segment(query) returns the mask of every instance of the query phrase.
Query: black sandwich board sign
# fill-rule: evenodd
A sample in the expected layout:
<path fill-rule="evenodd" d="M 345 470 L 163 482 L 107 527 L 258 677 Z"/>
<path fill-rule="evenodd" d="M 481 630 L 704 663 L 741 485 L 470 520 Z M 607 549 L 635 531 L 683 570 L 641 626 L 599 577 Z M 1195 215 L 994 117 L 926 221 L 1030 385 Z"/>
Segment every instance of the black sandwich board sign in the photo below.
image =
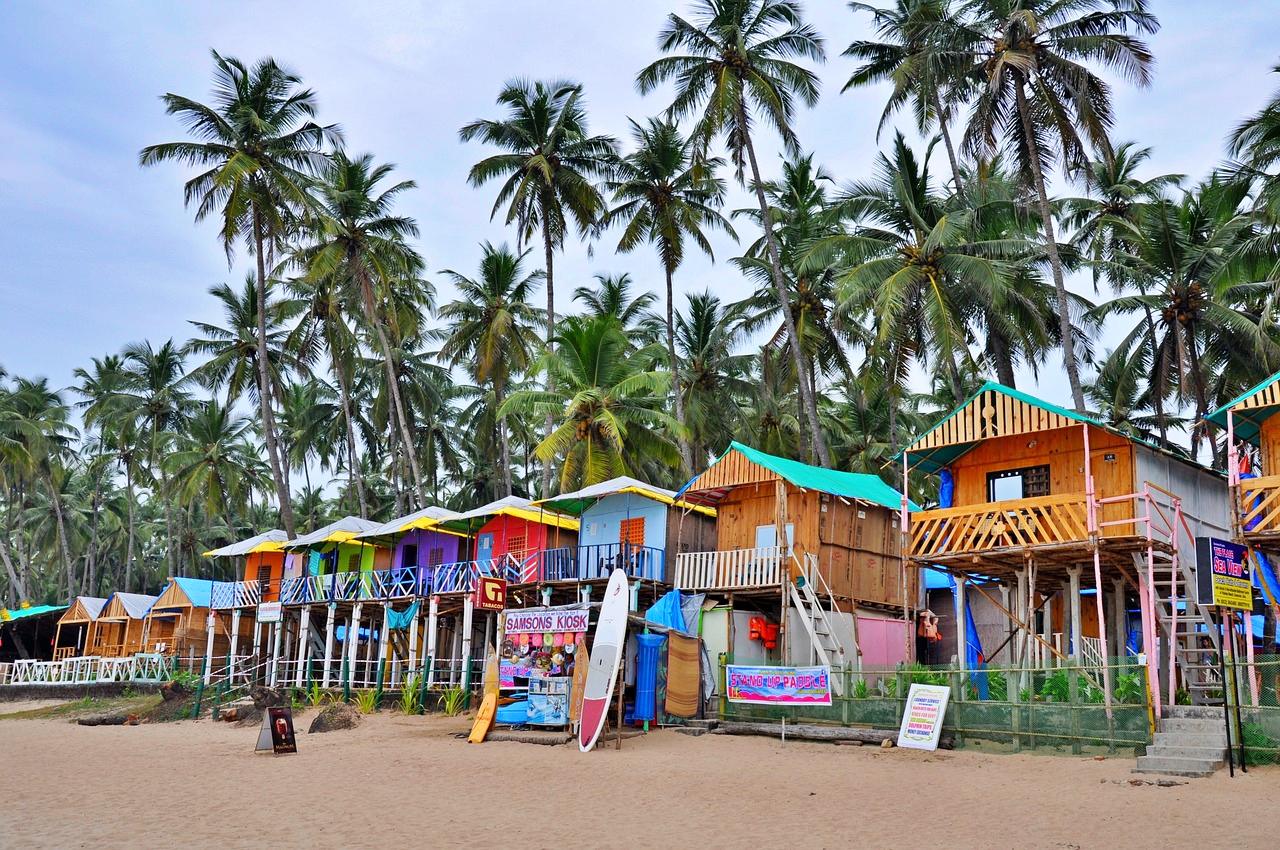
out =
<path fill-rule="evenodd" d="M 275 754 L 291 754 L 297 752 L 291 708 L 283 705 L 283 707 L 268 707 L 263 717 L 263 722 L 255 752 L 271 750 Z"/>
<path fill-rule="evenodd" d="M 1197 597 L 1200 605 L 1251 611 L 1253 606 L 1250 566 L 1246 547 L 1233 542 L 1209 537 L 1196 537 L 1196 555 Z"/>

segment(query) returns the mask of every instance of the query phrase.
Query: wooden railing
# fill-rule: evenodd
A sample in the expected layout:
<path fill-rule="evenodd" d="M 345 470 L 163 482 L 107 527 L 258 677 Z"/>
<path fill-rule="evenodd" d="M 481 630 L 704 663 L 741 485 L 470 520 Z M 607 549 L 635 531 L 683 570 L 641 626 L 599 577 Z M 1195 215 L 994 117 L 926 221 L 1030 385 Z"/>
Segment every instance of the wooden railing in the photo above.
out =
<path fill-rule="evenodd" d="M 936 557 L 1005 548 L 1033 547 L 1088 540 L 1088 524 L 1085 494 L 1068 494 L 925 511 L 912 514 L 909 521 L 910 553 L 913 558 Z"/>
<path fill-rule="evenodd" d="M 780 585 L 786 573 L 786 551 L 778 546 L 740 550 L 682 553 L 677 555 L 673 584 L 678 588 L 688 590 L 720 590 L 742 588 L 757 588 Z"/>
<path fill-rule="evenodd" d="M 1252 533 L 1280 532 L 1280 475 L 1251 478 L 1241 478 L 1239 485 L 1240 508 L 1242 516 L 1242 526 L 1247 534 Z"/>

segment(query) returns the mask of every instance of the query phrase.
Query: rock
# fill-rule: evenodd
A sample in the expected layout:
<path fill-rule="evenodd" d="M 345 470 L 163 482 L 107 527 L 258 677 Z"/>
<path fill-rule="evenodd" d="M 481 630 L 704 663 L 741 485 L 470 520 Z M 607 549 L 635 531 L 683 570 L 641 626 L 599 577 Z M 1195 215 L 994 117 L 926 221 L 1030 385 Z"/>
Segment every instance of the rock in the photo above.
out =
<path fill-rule="evenodd" d="M 249 693 L 255 707 L 260 709 L 285 705 L 286 700 L 284 692 L 278 689 L 261 686 L 255 686 L 251 688 Z"/>
<path fill-rule="evenodd" d="M 183 683 L 176 681 L 171 681 L 161 686 L 160 692 L 165 702 L 183 699 L 191 695 L 191 690 Z"/>
<path fill-rule="evenodd" d="M 256 726 L 260 724 L 264 713 L 264 710 L 251 705 L 237 707 L 238 715 L 236 719 L 237 726 L 241 727 Z"/>
<path fill-rule="evenodd" d="M 141 723 L 141 717 L 136 714 L 131 714 L 126 716 L 125 725 L 136 726 Z"/>
<path fill-rule="evenodd" d="M 84 717 L 77 720 L 78 725 L 89 726 L 116 725 L 124 725 L 127 721 L 127 717 L 123 715 L 101 715 L 97 716 Z"/>
<path fill-rule="evenodd" d="M 1174 787 L 1187 784 L 1187 782 L 1170 779 L 1158 779 L 1156 783 L 1158 787 Z"/>
<path fill-rule="evenodd" d="M 360 716 L 357 710 L 353 707 L 344 703 L 334 703 L 323 708 L 312 721 L 308 730 L 309 734 L 355 728 L 360 723 Z"/>
<path fill-rule="evenodd" d="M 895 745 L 893 740 L 889 738 L 885 738 L 880 745 L 882 749 L 892 749 Z"/>
<path fill-rule="evenodd" d="M 230 722 L 240 719 L 240 712 L 238 708 L 234 706 L 220 709 L 218 719 L 225 722 Z"/>

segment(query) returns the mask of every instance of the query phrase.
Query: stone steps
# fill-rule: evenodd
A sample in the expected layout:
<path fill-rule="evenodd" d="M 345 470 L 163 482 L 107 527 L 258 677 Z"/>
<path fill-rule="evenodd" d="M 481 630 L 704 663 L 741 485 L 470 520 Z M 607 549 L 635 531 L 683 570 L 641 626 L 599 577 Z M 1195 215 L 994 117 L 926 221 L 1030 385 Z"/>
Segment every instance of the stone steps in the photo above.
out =
<path fill-rule="evenodd" d="M 1225 763 L 1227 740 L 1221 709 L 1207 706 L 1170 706 L 1166 711 L 1166 716 L 1159 721 L 1159 729 L 1145 755 L 1138 758 L 1134 772 L 1192 777 L 1210 776 Z"/>
<path fill-rule="evenodd" d="M 1215 760 L 1182 757 L 1145 755 L 1138 758 L 1136 767 L 1133 772 L 1172 775 L 1188 777 L 1205 777 L 1210 776 L 1225 763 L 1221 756 Z"/>

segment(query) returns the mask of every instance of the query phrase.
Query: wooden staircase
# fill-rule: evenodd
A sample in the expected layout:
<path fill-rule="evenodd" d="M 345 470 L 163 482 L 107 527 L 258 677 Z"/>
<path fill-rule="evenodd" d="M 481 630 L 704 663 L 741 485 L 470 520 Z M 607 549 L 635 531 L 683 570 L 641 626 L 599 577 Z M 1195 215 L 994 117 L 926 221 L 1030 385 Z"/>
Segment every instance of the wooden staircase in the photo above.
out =
<path fill-rule="evenodd" d="M 856 635 L 856 615 L 854 618 L 854 647 L 846 647 L 834 626 L 832 614 L 841 613 L 819 570 L 816 557 L 806 553 L 803 562 L 792 552 L 792 575 L 786 582 L 793 611 L 789 615 L 800 622 L 809 639 L 814 661 L 834 671 L 843 669 L 849 657 L 857 658 Z M 831 675 L 832 690 L 839 696 L 843 696 L 843 676 Z"/>

